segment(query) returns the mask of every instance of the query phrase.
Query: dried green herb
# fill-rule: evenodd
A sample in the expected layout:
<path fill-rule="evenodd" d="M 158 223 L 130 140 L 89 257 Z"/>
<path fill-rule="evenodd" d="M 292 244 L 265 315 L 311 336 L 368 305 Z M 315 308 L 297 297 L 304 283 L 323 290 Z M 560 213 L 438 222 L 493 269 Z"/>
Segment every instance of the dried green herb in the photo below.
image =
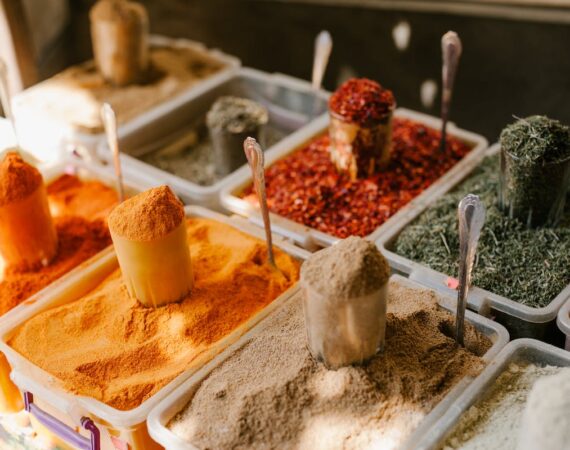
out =
<path fill-rule="evenodd" d="M 458 269 L 459 245 L 457 223 L 457 204 L 467 193 L 479 194 L 487 209 L 487 219 L 479 242 L 476 265 L 473 275 L 474 285 L 532 307 L 542 307 L 548 305 L 570 282 L 570 208 L 567 204 L 561 223 L 555 228 L 542 228 L 528 229 L 518 220 L 505 216 L 498 207 L 499 155 L 485 159 L 479 167 L 457 188 L 440 199 L 400 234 L 395 245 L 396 253 L 443 273 L 457 277 Z"/>
<path fill-rule="evenodd" d="M 509 125 L 503 130 L 500 137 L 501 149 L 501 179 L 499 203 L 503 212 L 522 221 L 529 227 L 548 225 L 556 225 L 563 211 L 566 194 L 570 180 L 570 128 L 544 116 L 532 116 Z"/>

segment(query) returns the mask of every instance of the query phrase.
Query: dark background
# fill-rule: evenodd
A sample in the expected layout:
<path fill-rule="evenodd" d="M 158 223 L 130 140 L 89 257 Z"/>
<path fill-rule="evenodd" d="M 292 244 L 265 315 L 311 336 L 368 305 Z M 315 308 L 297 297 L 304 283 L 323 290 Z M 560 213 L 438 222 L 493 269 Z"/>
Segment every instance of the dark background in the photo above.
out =
<path fill-rule="evenodd" d="M 333 36 L 334 48 L 324 84 L 327 89 L 333 90 L 344 75 L 351 73 L 375 79 L 394 91 L 399 106 L 439 115 L 439 98 L 431 109 L 424 108 L 420 100 L 420 84 L 427 79 L 440 80 L 441 62 L 440 38 L 447 30 L 454 30 L 462 37 L 464 51 L 459 70 L 451 119 L 460 126 L 484 134 L 492 143 L 505 124 L 512 120 L 513 115 L 545 114 L 570 124 L 570 25 L 561 18 L 560 23 L 533 20 L 532 15 L 523 20 L 462 14 L 446 13 L 445 6 L 437 12 L 380 9 L 373 6 L 342 6 L 325 2 L 315 4 L 273 1 L 231 0 L 142 0 L 149 10 L 152 33 L 191 38 L 239 57 L 245 66 L 286 73 L 305 79 L 310 79 L 314 38 L 320 30 L 327 29 Z M 66 51 L 65 63 L 78 62 L 91 56 L 87 13 L 93 0 L 72 0 L 70 4 L 72 21 L 61 42 Z M 410 46 L 403 52 L 396 49 L 392 36 L 393 27 L 403 19 L 411 25 Z"/>

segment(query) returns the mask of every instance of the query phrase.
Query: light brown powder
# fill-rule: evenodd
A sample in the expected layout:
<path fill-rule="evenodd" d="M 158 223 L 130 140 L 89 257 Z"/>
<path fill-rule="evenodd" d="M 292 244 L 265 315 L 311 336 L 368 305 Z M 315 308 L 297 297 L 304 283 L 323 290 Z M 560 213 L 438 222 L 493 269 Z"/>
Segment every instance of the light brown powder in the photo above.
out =
<path fill-rule="evenodd" d="M 477 375 L 485 364 L 480 357 L 492 344 L 471 325 L 466 326 L 467 350 L 456 345 L 452 336 L 453 316 L 437 307 L 434 291 L 408 288 L 392 280 L 390 284 L 385 351 L 363 366 L 352 366 L 333 371 L 314 361 L 307 350 L 304 322 L 300 300 L 296 299 L 272 317 L 263 331 L 249 341 L 203 381 L 189 405 L 174 418 L 168 426 L 177 435 L 201 449 L 332 449 L 373 449 L 391 450 L 400 446 L 438 402 L 464 377 Z"/>
<path fill-rule="evenodd" d="M 24 161 L 18 153 L 14 152 L 8 152 L 0 164 L 0 205 L 11 203 L 25 198 L 36 190 L 42 184 L 43 180 L 39 171 L 34 167 Z"/>
<path fill-rule="evenodd" d="M 184 209 L 182 204 L 168 186 L 160 186 L 146 191 L 126 200 L 113 209 L 108 219 L 109 229 L 115 234 L 133 241 L 152 241 L 165 236 L 176 228 L 182 223 L 184 216 Z"/>

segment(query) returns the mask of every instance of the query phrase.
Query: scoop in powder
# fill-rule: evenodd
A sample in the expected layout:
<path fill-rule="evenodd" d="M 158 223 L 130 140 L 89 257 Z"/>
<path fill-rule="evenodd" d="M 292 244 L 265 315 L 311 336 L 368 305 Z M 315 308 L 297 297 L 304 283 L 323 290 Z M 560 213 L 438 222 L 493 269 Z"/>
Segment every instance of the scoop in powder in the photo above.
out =
<path fill-rule="evenodd" d="M 14 152 L 8 152 L 5 156 L 0 165 L 0 205 L 17 201 L 23 199 L 35 191 L 43 182 L 40 172 L 34 167 L 24 161 L 18 153 Z"/>

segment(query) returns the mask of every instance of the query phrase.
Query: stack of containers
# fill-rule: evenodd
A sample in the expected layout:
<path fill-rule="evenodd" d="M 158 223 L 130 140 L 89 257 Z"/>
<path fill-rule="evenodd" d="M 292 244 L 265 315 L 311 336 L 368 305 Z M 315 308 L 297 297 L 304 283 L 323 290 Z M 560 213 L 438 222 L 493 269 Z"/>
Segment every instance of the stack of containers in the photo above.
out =
<path fill-rule="evenodd" d="M 536 308 L 526 306 L 500 295 L 474 286 L 470 291 L 468 299 L 468 308 L 485 316 L 493 318 L 506 326 L 513 338 L 530 338 L 545 340 L 552 334 L 558 312 L 562 306 L 570 297 L 570 286 L 565 287 L 546 307 Z M 395 270 L 415 280 L 444 292 L 451 293 L 455 291 L 449 287 L 451 279 L 449 275 L 438 272 L 395 253 L 394 247 L 400 233 L 426 210 L 437 201 L 440 196 L 450 191 L 461 183 L 481 162 L 484 157 L 497 154 L 500 148 L 499 144 L 495 144 L 475 158 L 468 161 L 457 174 L 444 185 L 438 194 L 425 199 L 422 207 L 414 210 L 400 220 L 392 222 L 377 239 L 376 242 L 393 266 Z"/>

